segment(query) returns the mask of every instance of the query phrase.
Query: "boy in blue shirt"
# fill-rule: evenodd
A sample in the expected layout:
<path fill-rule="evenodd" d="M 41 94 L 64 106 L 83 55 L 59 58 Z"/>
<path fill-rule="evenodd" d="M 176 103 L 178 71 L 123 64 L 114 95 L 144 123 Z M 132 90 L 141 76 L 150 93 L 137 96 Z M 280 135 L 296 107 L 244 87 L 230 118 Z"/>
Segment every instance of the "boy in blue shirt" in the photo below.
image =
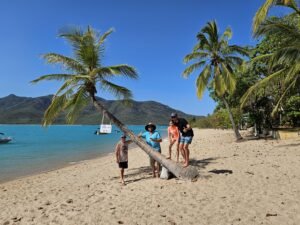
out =
<path fill-rule="evenodd" d="M 148 123 L 145 127 L 146 132 L 143 133 L 138 136 L 141 137 L 145 139 L 147 144 L 153 148 L 154 148 L 154 150 L 160 153 L 161 153 L 160 141 L 161 143 L 162 141 L 160 134 L 156 131 L 156 127 L 154 124 L 150 123 Z M 160 168 L 160 164 L 150 157 L 150 164 L 152 168 L 153 172 L 153 177 L 159 177 Z"/>

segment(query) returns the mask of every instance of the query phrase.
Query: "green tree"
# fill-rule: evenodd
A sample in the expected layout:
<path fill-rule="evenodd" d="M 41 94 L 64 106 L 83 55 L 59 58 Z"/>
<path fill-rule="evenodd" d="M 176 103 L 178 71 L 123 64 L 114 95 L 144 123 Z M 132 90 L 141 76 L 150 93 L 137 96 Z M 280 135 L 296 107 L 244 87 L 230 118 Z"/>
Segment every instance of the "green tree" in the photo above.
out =
<path fill-rule="evenodd" d="M 258 29 L 261 24 L 266 20 L 268 13 L 270 9 L 271 8 L 275 6 L 281 6 L 290 8 L 296 12 L 296 13 L 300 14 L 300 13 L 299 9 L 295 0 L 266 0 L 264 4 L 258 9 L 253 20 L 253 29 L 254 33 L 257 32 Z"/>
<path fill-rule="evenodd" d="M 241 100 L 241 107 L 247 102 L 249 98 L 259 92 L 259 90 L 266 88 L 271 82 L 278 82 L 280 79 L 283 91 L 273 110 L 272 115 L 279 109 L 281 103 L 286 96 L 296 85 L 300 77 L 300 15 L 298 5 L 293 5 L 293 9 L 295 12 L 285 18 L 271 19 L 264 20 L 262 24 L 261 23 L 255 32 L 256 37 L 265 36 L 275 36 L 280 37 L 280 47 L 270 53 L 258 56 L 253 61 L 264 59 L 266 61 L 269 68 L 269 73 L 266 78 L 261 80 L 251 87 L 250 87 Z"/>
<path fill-rule="evenodd" d="M 136 136 L 120 121 L 113 115 L 96 99 L 97 84 L 101 91 L 105 90 L 125 100 L 130 99 L 132 95 L 130 90 L 111 82 L 112 77 L 125 76 L 134 79 L 138 78 L 136 70 L 132 67 L 127 65 L 103 66 L 104 42 L 108 36 L 113 32 L 110 30 L 101 35 L 89 26 L 85 32 L 80 29 L 71 29 L 61 32 L 59 36 L 66 39 L 70 43 L 73 48 L 74 58 L 55 53 L 48 53 L 43 56 L 46 61 L 51 64 L 60 64 L 64 66 L 69 73 L 57 74 L 50 74 L 42 76 L 37 79 L 32 81 L 33 84 L 45 80 L 58 80 L 64 82 L 54 96 L 50 105 L 44 115 L 43 125 L 47 126 L 52 123 L 59 114 L 64 111 L 66 112 L 66 118 L 68 123 L 73 123 L 86 105 L 91 101 L 96 109 L 103 114 L 116 125 L 126 134 L 143 150 L 151 157 L 169 169 L 176 177 L 187 179 L 192 179 L 198 175 L 198 171 L 193 167 L 187 167 L 186 169 L 156 152 L 142 140 Z"/>
<path fill-rule="evenodd" d="M 191 53 L 185 56 L 184 61 L 185 63 L 192 62 L 194 63 L 190 65 L 183 71 L 183 76 L 187 77 L 197 69 L 201 69 L 196 82 L 197 94 L 198 98 L 201 98 L 205 89 L 210 87 L 218 98 L 222 100 L 229 114 L 230 120 L 237 140 L 242 139 L 242 138 L 234 121 L 230 107 L 226 99 L 227 95 L 234 92 L 236 84 L 236 79 L 234 73 L 235 68 L 243 63 L 241 56 L 246 56 L 247 52 L 246 49 L 236 45 L 229 45 L 229 40 L 231 39 L 232 33 L 231 29 L 227 28 L 224 33 L 220 35 L 215 20 L 207 23 L 197 35 L 198 42 Z"/>

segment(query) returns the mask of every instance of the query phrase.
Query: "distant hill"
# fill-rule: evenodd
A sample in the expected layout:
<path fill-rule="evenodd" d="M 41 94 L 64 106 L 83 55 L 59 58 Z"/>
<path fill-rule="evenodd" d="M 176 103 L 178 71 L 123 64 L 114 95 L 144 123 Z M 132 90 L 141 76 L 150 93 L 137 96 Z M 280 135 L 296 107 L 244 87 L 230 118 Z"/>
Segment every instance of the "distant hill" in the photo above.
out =
<path fill-rule="evenodd" d="M 105 107 L 121 121 L 126 124 L 145 124 L 150 121 L 159 124 L 167 124 L 170 118 L 170 114 L 173 112 L 177 112 L 180 117 L 183 117 L 189 119 L 202 117 L 198 116 L 190 115 L 157 102 L 153 101 L 140 101 L 142 102 L 133 101 L 130 106 L 126 106 L 119 100 L 107 100 L 98 98 L 98 100 L 103 103 Z M 20 97 L 12 94 L 8 96 L 0 99 L 0 124 L 40 124 L 42 120 L 44 112 L 51 102 L 52 95 L 33 98 L 31 97 Z M 102 116 L 91 104 L 84 110 L 79 118 L 76 122 L 78 124 L 98 124 L 101 122 Z M 54 122 L 57 124 L 64 124 L 65 120 L 63 114 Z"/>

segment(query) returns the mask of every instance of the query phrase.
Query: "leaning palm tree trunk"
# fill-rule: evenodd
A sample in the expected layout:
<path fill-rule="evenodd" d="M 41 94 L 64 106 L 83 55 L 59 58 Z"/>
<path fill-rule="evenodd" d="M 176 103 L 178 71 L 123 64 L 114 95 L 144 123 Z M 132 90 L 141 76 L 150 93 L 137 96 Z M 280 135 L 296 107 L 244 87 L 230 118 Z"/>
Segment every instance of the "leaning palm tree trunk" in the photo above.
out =
<path fill-rule="evenodd" d="M 96 99 L 93 95 L 92 98 L 91 96 L 92 100 L 94 106 L 108 118 L 117 126 L 127 135 L 131 138 L 132 141 L 136 144 L 151 157 L 158 162 L 168 169 L 170 171 L 178 178 L 186 180 L 191 180 L 195 178 L 199 175 L 197 170 L 196 167 L 190 166 L 185 168 L 181 165 L 180 164 L 173 161 L 165 158 L 164 156 L 159 153 L 155 151 L 141 139 L 139 138 L 131 131 L 120 121 L 113 115 L 98 101 Z"/>
<path fill-rule="evenodd" d="M 227 101 L 226 101 L 225 97 L 222 97 L 222 99 L 225 105 L 229 115 L 230 120 L 232 124 L 233 129 L 235 134 L 236 140 L 240 140 L 243 139 L 239 132 L 237 127 L 234 121 L 232 113 Z"/>

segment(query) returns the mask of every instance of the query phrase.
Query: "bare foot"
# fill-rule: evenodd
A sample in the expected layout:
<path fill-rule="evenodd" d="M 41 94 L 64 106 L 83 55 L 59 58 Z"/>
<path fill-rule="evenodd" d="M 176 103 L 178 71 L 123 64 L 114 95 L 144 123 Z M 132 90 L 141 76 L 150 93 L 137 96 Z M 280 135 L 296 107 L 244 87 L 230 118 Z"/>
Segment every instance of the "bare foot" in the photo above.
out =
<path fill-rule="evenodd" d="M 124 180 L 122 180 L 121 183 L 124 187 L 126 185 Z"/>
<path fill-rule="evenodd" d="M 189 166 L 190 165 L 185 163 L 183 166 L 185 168 Z"/>
<path fill-rule="evenodd" d="M 166 157 L 166 159 L 171 159 L 171 156 L 167 156 L 169 157 Z"/>

